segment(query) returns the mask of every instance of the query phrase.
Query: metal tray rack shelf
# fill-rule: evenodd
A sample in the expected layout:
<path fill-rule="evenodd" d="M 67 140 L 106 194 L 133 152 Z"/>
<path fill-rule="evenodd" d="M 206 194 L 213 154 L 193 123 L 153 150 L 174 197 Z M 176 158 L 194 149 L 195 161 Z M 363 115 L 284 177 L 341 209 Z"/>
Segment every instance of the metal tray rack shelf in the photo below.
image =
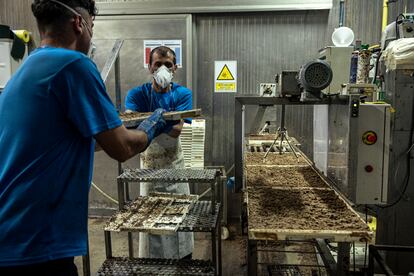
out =
<path fill-rule="evenodd" d="M 129 197 L 129 183 L 150 182 L 155 182 L 178 183 L 182 182 L 195 183 L 209 183 L 211 191 L 211 200 L 205 201 L 197 200 L 193 203 L 189 210 L 177 228 L 177 232 L 210 232 L 212 245 L 212 260 L 188 260 L 166 259 L 134 258 L 133 253 L 132 231 L 142 231 L 138 229 L 118 230 L 119 231 L 128 231 L 128 237 L 129 257 L 112 257 L 111 231 L 118 231 L 105 228 L 105 238 L 106 260 L 96 275 L 207 275 L 221 275 L 221 224 L 220 226 L 221 213 L 222 191 L 221 186 L 223 183 L 223 172 L 215 168 L 213 169 L 125 169 L 117 179 L 118 189 L 119 213 L 123 212 L 129 205 L 132 202 Z M 116 213 L 110 221 L 115 219 Z"/>

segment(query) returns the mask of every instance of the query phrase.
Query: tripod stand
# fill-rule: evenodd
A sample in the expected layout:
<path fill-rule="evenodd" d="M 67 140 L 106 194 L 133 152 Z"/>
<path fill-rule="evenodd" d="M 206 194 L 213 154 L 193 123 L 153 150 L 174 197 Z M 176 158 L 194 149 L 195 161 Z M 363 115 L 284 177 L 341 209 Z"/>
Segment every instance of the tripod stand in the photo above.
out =
<path fill-rule="evenodd" d="M 282 104 L 281 117 L 281 126 L 278 128 L 276 137 L 275 139 L 269 148 L 266 152 L 264 156 L 264 160 L 266 158 L 272 148 L 276 143 L 279 138 L 280 138 L 279 150 L 279 154 L 283 154 L 283 142 L 285 139 L 287 143 L 291 150 L 294 154 L 297 159 L 298 157 L 298 156 L 290 142 L 288 138 L 288 135 L 287 130 L 285 127 L 285 106 L 286 105 Z"/>

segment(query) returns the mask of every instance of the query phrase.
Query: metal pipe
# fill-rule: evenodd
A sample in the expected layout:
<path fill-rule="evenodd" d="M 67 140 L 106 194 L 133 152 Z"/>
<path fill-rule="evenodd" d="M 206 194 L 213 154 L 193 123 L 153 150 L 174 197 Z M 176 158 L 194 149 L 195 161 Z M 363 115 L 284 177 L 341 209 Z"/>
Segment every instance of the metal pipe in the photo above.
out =
<path fill-rule="evenodd" d="M 384 31 L 387 25 L 388 19 L 388 0 L 383 0 L 383 7 L 382 24 L 382 31 Z"/>
<path fill-rule="evenodd" d="M 342 27 L 344 24 L 344 15 L 345 11 L 344 4 L 344 0 L 340 0 L 339 15 L 339 27 Z"/>

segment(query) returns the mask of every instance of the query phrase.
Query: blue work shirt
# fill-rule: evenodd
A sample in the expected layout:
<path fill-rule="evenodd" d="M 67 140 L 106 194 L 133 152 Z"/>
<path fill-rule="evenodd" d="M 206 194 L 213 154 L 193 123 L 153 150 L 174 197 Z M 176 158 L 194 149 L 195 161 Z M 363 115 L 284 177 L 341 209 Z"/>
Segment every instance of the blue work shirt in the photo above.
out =
<path fill-rule="evenodd" d="M 130 90 L 127 95 L 125 101 L 125 108 L 133 111 L 142 112 L 152 112 L 158 108 L 162 108 L 168 111 L 183 111 L 192 109 L 192 94 L 191 90 L 185 87 L 175 83 L 172 83 L 170 91 L 163 93 L 157 93 L 152 87 L 152 83 L 146 83 L 141 86 L 136 87 Z M 191 123 L 191 119 L 189 118 L 183 120 L 188 123 Z"/>
<path fill-rule="evenodd" d="M 88 194 L 92 177 L 95 135 L 103 131 L 120 126 L 121 122 L 111 100 L 106 92 L 105 86 L 95 65 L 88 57 L 79 52 L 60 48 L 44 47 L 33 51 L 8 83 L 0 98 L 0 266 L 19 266 L 85 254 L 87 242 L 87 228 Z"/>

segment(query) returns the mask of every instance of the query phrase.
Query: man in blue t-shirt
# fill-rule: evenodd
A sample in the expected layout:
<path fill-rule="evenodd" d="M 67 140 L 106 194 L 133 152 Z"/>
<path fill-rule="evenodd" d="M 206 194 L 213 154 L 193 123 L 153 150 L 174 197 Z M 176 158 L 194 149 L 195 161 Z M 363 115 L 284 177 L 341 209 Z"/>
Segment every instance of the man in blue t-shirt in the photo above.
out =
<path fill-rule="evenodd" d="M 161 46 L 151 50 L 148 68 L 152 77 L 152 81 L 132 89 L 128 93 L 126 98 L 125 105 L 127 111 L 147 112 L 151 112 L 158 108 L 161 108 L 168 111 L 182 111 L 192 109 L 192 94 L 189 89 L 171 81 L 177 68 L 176 61 L 176 56 L 173 50 L 165 46 Z M 142 167 L 154 169 L 169 168 L 184 168 L 184 160 L 179 139 L 184 122 L 191 123 L 191 119 L 185 119 L 165 129 L 163 134 L 159 135 L 141 156 Z M 193 250 L 193 235 L 190 233 L 178 233 L 174 235 L 163 236 L 157 235 L 148 235 L 144 233 L 140 233 L 139 238 L 139 257 L 162 258 L 190 258 Z M 140 190 L 140 194 L 145 196 L 153 191 L 186 194 L 190 194 L 189 183 L 158 183 L 154 184 L 148 183 L 141 183 Z"/>
<path fill-rule="evenodd" d="M 96 13 L 94 0 L 33 0 L 32 10 L 37 21 L 41 38 L 41 47 L 30 54 L 23 64 L 7 84 L 0 98 L 0 275 L 78 275 L 72 257 L 86 254 L 88 197 L 92 174 L 95 141 L 111 157 L 122 162 L 145 150 L 154 138 L 168 126 L 162 117 L 163 109 L 158 109 L 135 130 L 127 130 L 122 124 L 107 92 L 95 64 L 85 55 L 88 51 L 92 35 L 93 18 Z"/>

